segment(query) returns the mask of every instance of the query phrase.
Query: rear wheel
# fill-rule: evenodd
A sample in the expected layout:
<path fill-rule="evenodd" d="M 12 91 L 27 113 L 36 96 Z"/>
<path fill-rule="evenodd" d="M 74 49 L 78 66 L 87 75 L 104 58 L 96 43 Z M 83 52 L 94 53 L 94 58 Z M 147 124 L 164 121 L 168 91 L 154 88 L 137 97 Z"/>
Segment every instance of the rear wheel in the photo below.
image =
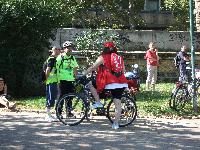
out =
<path fill-rule="evenodd" d="M 119 124 L 120 127 L 124 127 L 129 125 L 133 123 L 132 122 L 136 119 L 137 113 L 137 107 L 134 99 L 126 95 L 124 95 L 121 99 L 121 106 L 122 110 L 120 119 Z M 110 122 L 113 123 L 115 118 L 115 106 L 113 100 L 111 100 L 108 105 L 107 110 L 107 116 Z"/>
<path fill-rule="evenodd" d="M 169 107 L 173 109 L 175 109 L 173 104 L 175 92 L 177 88 L 174 88 L 172 91 L 169 102 Z"/>
<path fill-rule="evenodd" d="M 59 100 L 56 105 L 56 114 L 59 121 L 66 125 L 73 126 L 80 124 L 84 119 L 86 116 L 87 112 L 87 108 L 85 103 L 84 102 L 84 101 L 79 95 L 75 94 L 68 94 L 66 95 L 65 95 L 61 98 Z"/>
<path fill-rule="evenodd" d="M 196 89 L 196 93 L 198 98 L 200 97 L 200 84 L 198 84 Z"/>
<path fill-rule="evenodd" d="M 186 102 L 189 97 L 189 95 L 186 87 L 179 87 L 181 88 L 177 88 L 174 95 L 172 101 L 173 99 L 172 104 L 172 108 L 174 108 L 176 110 L 180 110 L 184 108 Z"/>

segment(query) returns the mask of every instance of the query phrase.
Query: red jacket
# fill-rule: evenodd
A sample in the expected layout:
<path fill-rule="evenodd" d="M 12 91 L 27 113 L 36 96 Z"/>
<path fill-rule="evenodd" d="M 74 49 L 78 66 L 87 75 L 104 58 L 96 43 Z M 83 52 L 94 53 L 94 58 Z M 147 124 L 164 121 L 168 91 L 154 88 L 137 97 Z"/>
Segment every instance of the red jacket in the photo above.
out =
<path fill-rule="evenodd" d="M 158 66 L 158 58 L 156 53 L 156 49 L 152 51 L 151 50 L 147 50 L 145 57 L 146 60 L 148 65 L 157 66 Z M 153 58 L 157 60 L 155 61 L 153 61 L 148 58 Z"/>
<path fill-rule="evenodd" d="M 98 68 L 97 75 L 96 79 L 97 91 L 100 92 L 105 88 L 105 85 L 112 83 L 126 83 L 128 82 L 125 76 L 124 77 L 124 72 L 121 76 L 117 77 L 110 72 L 111 68 L 111 54 L 106 54 L 102 55 L 102 56 L 104 60 L 104 65 L 100 65 Z"/>

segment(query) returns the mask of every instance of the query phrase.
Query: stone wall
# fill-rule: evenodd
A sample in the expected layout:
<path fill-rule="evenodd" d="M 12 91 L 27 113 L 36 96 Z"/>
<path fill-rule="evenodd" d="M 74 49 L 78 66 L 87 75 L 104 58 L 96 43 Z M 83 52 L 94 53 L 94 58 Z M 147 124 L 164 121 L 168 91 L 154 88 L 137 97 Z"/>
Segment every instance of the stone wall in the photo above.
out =
<path fill-rule="evenodd" d="M 120 35 L 120 40 L 122 40 L 124 44 L 125 49 L 127 53 L 123 53 L 125 60 L 126 66 L 129 70 L 131 65 L 136 63 L 139 64 L 140 70 L 141 70 L 142 82 L 145 81 L 146 75 L 146 63 L 144 59 L 145 52 L 148 47 L 148 42 L 152 41 L 156 42 L 156 45 L 159 51 L 160 61 L 159 60 L 160 65 L 158 71 L 159 81 L 166 81 L 168 82 L 177 80 L 178 74 L 178 70 L 174 67 L 173 63 L 173 59 L 176 54 L 180 49 L 181 46 L 184 45 L 190 47 L 190 36 L 189 32 L 177 32 L 155 31 L 141 31 L 121 30 L 102 30 L 108 34 L 114 33 Z M 52 45 L 57 44 L 62 46 L 62 43 L 67 40 L 73 41 L 76 37 L 85 34 L 82 32 L 87 30 L 83 29 L 58 29 L 55 40 L 51 41 Z M 196 52 L 195 63 L 197 67 L 200 66 L 200 56 L 199 58 L 200 50 L 200 32 L 196 32 L 194 39 L 194 47 Z M 85 61 L 83 57 L 78 57 L 78 61 L 79 61 L 81 65 L 85 65 L 84 63 Z"/>
<path fill-rule="evenodd" d="M 175 31 L 171 32 L 161 31 L 142 31 L 122 30 L 102 30 L 108 34 L 114 33 L 115 34 L 119 34 L 122 41 L 124 41 L 126 50 L 129 51 L 144 51 L 147 47 L 149 42 L 152 41 L 156 42 L 156 44 L 160 52 L 174 52 L 179 51 L 180 48 L 182 44 L 189 46 L 190 44 L 190 33 L 188 32 L 183 32 L 179 31 L 175 32 Z M 87 31 L 84 29 L 65 28 L 63 29 L 58 29 L 56 36 L 56 39 L 51 43 L 53 44 L 57 44 L 61 45 L 64 41 L 69 40 L 73 40 L 78 36 L 83 35 L 83 31 Z M 194 46 L 196 51 L 200 53 L 200 32 L 195 32 L 194 37 Z M 91 30 L 94 31 L 96 30 Z"/>

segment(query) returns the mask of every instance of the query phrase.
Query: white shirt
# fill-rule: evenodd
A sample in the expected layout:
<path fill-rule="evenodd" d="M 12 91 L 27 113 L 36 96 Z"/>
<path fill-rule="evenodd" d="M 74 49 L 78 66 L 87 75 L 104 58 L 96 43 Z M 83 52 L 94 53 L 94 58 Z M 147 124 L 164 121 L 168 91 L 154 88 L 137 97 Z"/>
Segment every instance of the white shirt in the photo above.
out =
<path fill-rule="evenodd" d="M 105 89 L 110 89 L 123 88 L 128 88 L 128 84 L 126 83 L 109 83 L 111 84 L 107 84 L 105 87 Z"/>

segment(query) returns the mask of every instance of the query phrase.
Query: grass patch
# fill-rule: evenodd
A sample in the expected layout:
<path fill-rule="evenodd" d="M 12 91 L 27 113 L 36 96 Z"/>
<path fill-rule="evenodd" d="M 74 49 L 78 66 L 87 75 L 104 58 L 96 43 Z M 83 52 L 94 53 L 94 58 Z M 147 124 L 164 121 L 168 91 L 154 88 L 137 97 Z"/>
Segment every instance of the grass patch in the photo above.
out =
<path fill-rule="evenodd" d="M 150 116 L 163 117 L 161 116 L 170 117 L 187 117 L 198 116 L 200 115 L 200 111 L 196 113 L 193 109 L 192 103 L 188 103 L 184 108 L 184 109 L 178 112 L 173 110 L 169 107 L 169 101 L 172 89 L 174 88 L 174 84 L 170 83 L 160 83 L 156 85 L 156 91 L 152 92 L 153 91 L 146 91 L 144 90 L 145 86 L 143 83 L 140 88 L 141 92 L 136 93 L 136 97 L 137 101 L 136 101 L 138 108 L 138 112 L 139 116 Z M 46 102 L 45 97 L 33 97 L 35 98 L 30 98 L 18 99 L 14 101 L 16 102 L 18 108 L 33 109 L 45 110 L 45 104 Z M 200 106 L 200 103 L 198 98 L 198 106 Z"/>
<path fill-rule="evenodd" d="M 183 110 L 177 112 L 169 107 L 169 101 L 171 94 L 171 92 L 175 85 L 171 83 L 160 83 L 156 85 L 156 91 L 152 92 L 153 91 L 144 91 L 145 86 L 143 83 L 141 86 L 141 92 L 137 93 L 136 98 L 137 98 L 137 102 L 138 110 L 139 115 L 144 116 L 149 116 L 163 117 L 161 116 L 170 117 L 189 117 L 196 116 L 200 115 L 200 112 L 194 112 L 192 105 L 192 103 L 187 103 Z"/>
<path fill-rule="evenodd" d="M 18 108 L 27 109 L 38 109 L 40 110 L 45 109 L 46 100 L 45 97 L 33 97 L 31 98 L 24 98 L 15 100 L 16 104 L 17 102 L 17 106 Z"/>

